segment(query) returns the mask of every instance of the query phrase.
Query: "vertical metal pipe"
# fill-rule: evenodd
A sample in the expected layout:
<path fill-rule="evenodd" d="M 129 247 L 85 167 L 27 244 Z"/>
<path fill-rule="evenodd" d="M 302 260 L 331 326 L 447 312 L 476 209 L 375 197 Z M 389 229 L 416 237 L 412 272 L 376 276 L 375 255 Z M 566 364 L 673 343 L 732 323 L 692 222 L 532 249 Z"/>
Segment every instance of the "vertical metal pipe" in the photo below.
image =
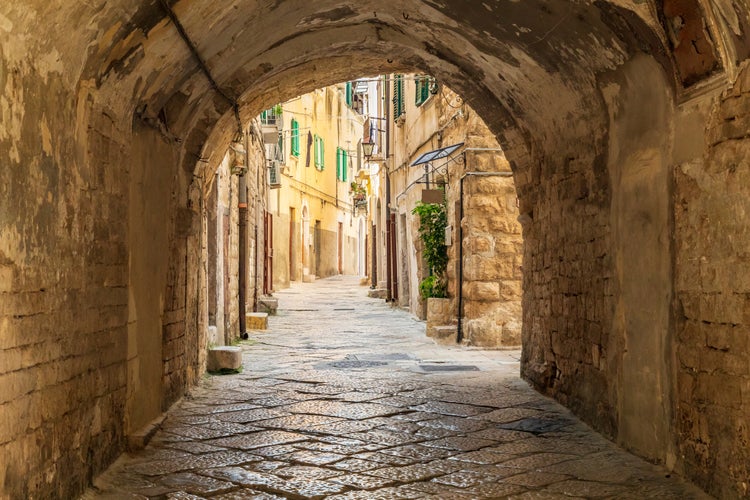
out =
<path fill-rule="evenodd" d="M 238 253 L 239 295 L 239 334 L 242 339 L 248 338 L 246 327 L 247 279 L 247 252 L 248 248 L 247 227 L 248 212 L 247 181 L 247 170 L 243 174 L 239 176 L 238 189 L 239 229 Z M 247 133 L 243 133 L 243 144 L 245 151 L 244 165 L 249 166 L 249 137 Z"/>
<path fill-rule="evenodd" d="M 377 281 L 378 277 L 377 272 L 377 227 L 378 227 L 376 223 L 372 223 L 371 228 L 371 280 L 371 289 L 377 289 Z"/>
<path fill-rule="evenodd" d="M 386 300 L 389 302 L 393 300 L 392 287 L 392 264 L 391 253 L 392 229 L 390 218 L 390 214 L 387 213 L 385 222 L 386 226 L 386 290 L 387 288 Z"/>
<path fill-rule="evenodd" d="M 392 261 L 390 268 L 392 273 L 391 281 L 392 287 L 392 291 L 391 295 L 393 301 L 397 301 L 399 297 L 398 285 L 399 285 L 397 264 L 396 229 L 396 214 L 390 214 L 391 238 L 390 257 Z"/>
<path fill-rule="evenodd" d="M 259 260 L 261 247 L 259 241 L 259 233 L 258 229 L 260 222 L 261 209 L 265 219 L 265 203 L 261 203 L 261 194 L 266 197 L 267 189 L 261 189 L 263 177 L 260 172 L 265 173 L 265 153 L 263 159 L 264 164 L 257 167 L 256 171 L 255 198 L 255 204 L 254 217 L 255 221 L 254 228 L 254 232 L 255 238 L 254 243 L 255 247 L 254 272 L 253 311 L 258 312 L 259 288 Z M 246 149 L 249 155 L 249 147 Z"/>
<path fill-rule="evenodd" d="M 238 205 L 239 209 L 239 253 L 238 271 L 239 277 L 239 321 L 240 337 L 244 339 L 248 337 L 246 330 L 246 311 L 247 289 L 247 221 L 248 214 L 247 203 L 247 184 L 246 175 L 244 174 L 239 177 L 239 185 L 238 189 L 239 193 Z"/>
<path fill-rule="evenodd" d="M 391 199 L 391 193 L 389 165 L 390 149 L 390 87 L 386 79 L 385 90 L 385 97 L 384 116 L 386 125 L 385 156 L 384 160 L 385 174 L 386 216 L 385 214 L 386 234 L 386 284 L 387 292 L 386 301 L 393 301 L 392 288 L 392 277 L 391 240 L 393 236 L 390 223 Z"/>
<path fill-rule="evenodd" d="M 461 343 L 463 338 L 462 322 L 463 318 L 463 226 L 462 222 L 464 207 L 464 183 L 466 175 L 460 177 L 459 186 L 459 208 L 460 212 L 457 217 L 458 223 L 458 262 L 457 291 L 458 295 L 457 316 L 457 343 Z"/>

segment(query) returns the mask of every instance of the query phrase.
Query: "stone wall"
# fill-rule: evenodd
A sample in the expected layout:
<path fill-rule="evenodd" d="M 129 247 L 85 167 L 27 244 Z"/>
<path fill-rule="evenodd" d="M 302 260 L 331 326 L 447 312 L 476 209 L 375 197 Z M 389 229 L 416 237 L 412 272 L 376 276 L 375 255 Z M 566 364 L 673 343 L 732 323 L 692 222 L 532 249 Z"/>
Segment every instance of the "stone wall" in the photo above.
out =
<path fill-rule="evenodd" d="M 28 61 L 8 60 L 17 45 L 3 40 L 0 54 L 0 104 L 2 125 L 0 129 L 0 248 L 0 474 L 0 498 L 73 498 L 89 483 L 91 477 L 111 462 L 123 447 L 124 431 L 129 318 L 128 241 L 128 131 L 111 118 L 111 113 L 83 87 L 76 96 L 62 75 L 49 75 Z"/>
<path fill-rule="evenodd" d="M 376 13 L 367 5 L 295 1 L 264 3 L 237 16 L 223 3 L 183 0 L 173 5 L 223 91 L 217 93 L 158 2 L 32 0 L 0 3 L 0 349 L 0 457 L 0 495 L 21 498 L 72 498 L 124 448 L 125 438 L 174 400 L 200 377 L 206 326 L 201 310 L 201 257 L 202 165 L 224 151 L 232 128 L 232 104 L 223 94 L 239 97 L 242 116 L 253 116 L 266 106 L 330 83 L 377 72 L 417 71 L 432 73 L 467 99 L 499 136 L 513 167 L 524 223 L 523 376 L 630 449 L 683 471 L 719 497 L 747 497 L 748 406 L 746 225 L 747 73 L 726 93 L 748 55 L 748 5 L 742 1 L 688 2 L 690 30 L 673 33 L 678 26 L 658 16 L 662 2 L 530 0 L 504 3 L 502 9 L 464 2 L 383 2 Z M 699 34 L 698 44 L 676 42 L 691 33 Z"/>
<path fill-rule="evenodd" d="M 465 204 L 463 221 L 464 229 L 464 324 L 464 335 L 470 346 L 505 347 L 521 345 L 522 247 L 521 227 L 517 220 L 516 193 L 512 177 L 487 177 L 469 176 L 464 180 Z"/>
<path fill-rule="evenodd" d="M 518 220 L 517 194 L 510 165 L 493 134 L 470 106 L 462 104 L 460 116 L 456 116 L 455 102 L 461 102 L 461 97 L 446 88 L 443 92 L 441 120 L 444 146 L 464 141 L 466 149 L 463 161 L 451 165 L 448 175 L 449 185 L 447 193 L 448 221 L 452 225 L 454 242 L 449 248 L 448 278 L 454 311 L 458 310 L 457 291 L 459 243 L 463 245 L 463 311 L 462 332 L 463 342 L 469 345 L 494 348 L 517 347 L 521 345 L 521 322 L 523 238 Z M 464 176 L 463 214 L 460 222 L 456 216 L 460 199 L 460 180 Z M 463 230 L 463 242 L 459 241 L 459 224 Z"/>
<path fill-rule="evenodd" d="M 688 476 L 719 498 L 737 498 L 750 496 L 750 316 L 750 276 L 747 246 L 750 236 L 748 217 L 750 213 L 750 141 L 746 138 L 750 125 L 750 72 L 746 67 L 734 87 L 722 95 L 712 113 L 704 155 L 694 160 L 680 164 L 674 170 L 676 353 L 675 439 Z"/>

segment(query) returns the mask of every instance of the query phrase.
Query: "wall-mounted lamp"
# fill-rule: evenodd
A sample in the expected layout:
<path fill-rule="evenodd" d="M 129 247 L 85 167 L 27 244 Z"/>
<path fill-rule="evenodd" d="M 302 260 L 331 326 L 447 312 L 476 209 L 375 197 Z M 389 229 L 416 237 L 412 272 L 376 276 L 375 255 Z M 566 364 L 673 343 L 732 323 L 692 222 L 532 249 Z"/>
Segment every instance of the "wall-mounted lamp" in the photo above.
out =
<path fill-rule="evenodd" d="M 361 144 L 364 157 L 368 159 L 372 157 L 375 143 L 371 142 L 362 142 Z"/>

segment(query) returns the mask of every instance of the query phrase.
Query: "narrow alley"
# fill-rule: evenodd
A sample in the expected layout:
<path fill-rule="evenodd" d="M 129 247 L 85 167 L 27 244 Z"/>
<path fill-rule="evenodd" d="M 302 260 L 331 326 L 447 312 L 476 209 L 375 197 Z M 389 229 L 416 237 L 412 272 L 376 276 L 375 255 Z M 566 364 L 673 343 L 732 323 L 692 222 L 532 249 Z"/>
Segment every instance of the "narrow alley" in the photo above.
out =
<path fill-rule="evenodd" d="M 243 342 L 244 370 L 238 375 L 207 376 L 197 388 L 168 412 L 162 427 L 144 451 L 124 455 L 98 479 L 83 498 L 263 499 L 284 498 L 619 498 L 708 498 L 704 493 L 661 468 L 628 454 L 587 427 L 563 407 L 529 388 L 518 376 L 520 351 L 495 351 L 437 346 L 424 335 L 424 325 L 403 311 L 366 296 L 368 288 L 358 285 L 358 278 L 340 276 L 305 284 L 297 283 L 278 293 L 279 313 L 270 319 L 268 331 L 252 332 L 249 341 Z"/>

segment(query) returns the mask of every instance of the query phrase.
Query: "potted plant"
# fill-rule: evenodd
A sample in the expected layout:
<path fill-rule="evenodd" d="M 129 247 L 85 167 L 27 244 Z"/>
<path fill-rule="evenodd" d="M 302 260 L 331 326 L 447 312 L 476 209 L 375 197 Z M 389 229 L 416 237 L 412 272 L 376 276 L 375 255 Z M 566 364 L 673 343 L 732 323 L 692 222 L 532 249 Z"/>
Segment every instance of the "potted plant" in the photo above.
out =
<path fill-rule="evenodd" d="M 366 188 L 353 181 L 350 184 L 350 193 L 352 197 L 353 205 L 357 207 L 365 205 L 367 202 L 367 193 Z"/>
<path fill-rule="evenodd" d="M 439 203 L 420 203 L 411 212 L 420 217 L 419 234 L 423 249 L 423 256 L 428 265 L 429 275 L 421 281 L 419 287 L 420 295 L 426 302 L 427 332 L 429 336 L 432 327 L 448 323 L 450 319 L 450 301 L 447 297 L 447 284 L 446 273 L 448 261 L 447 248 L 445 244 L 445 229 L 447 225 L 447 217 L 445 204 Z"/>

